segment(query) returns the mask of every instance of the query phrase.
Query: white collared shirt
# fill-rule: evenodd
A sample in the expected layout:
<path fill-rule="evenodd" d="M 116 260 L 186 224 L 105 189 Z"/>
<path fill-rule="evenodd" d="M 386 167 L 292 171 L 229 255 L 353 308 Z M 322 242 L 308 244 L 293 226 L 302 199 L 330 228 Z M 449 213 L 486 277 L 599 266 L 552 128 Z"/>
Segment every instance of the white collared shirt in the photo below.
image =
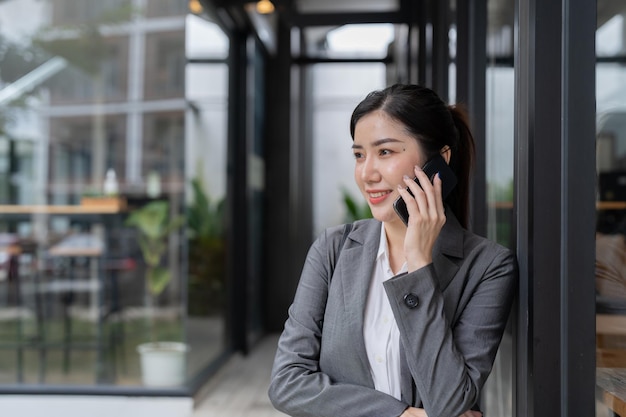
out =
<path fill-rule="evenodd" d="M 372 377 L 376 390 L 387 393 L 399 400 L 401 399 L 400 384 L 399 331 L 382 283 L 395 275 L 390 266 L 388 248 L 384 224 L 382 224 L 379 247 L 369 290 L 365 312 L 363 334 Z M 405 263 L 398 273 L 407 272 L 407 264 Z"/>

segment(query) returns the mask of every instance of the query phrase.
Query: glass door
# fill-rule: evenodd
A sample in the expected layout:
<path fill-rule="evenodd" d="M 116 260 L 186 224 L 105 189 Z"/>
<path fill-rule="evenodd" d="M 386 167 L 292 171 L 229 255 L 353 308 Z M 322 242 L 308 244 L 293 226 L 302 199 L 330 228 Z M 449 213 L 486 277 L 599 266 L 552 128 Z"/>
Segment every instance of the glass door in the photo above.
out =
<path fill-rule="evenodd" d="M 618 7 L 617 1 L 598 2 L 598 25 L 596 35 L 596 89 L 597 111 L 596 152 L 597 185 L 596 190 L 596 265 L 595 274 L 596 308 L 596 343 L 597 389 L 596 404 L 597 416 L 611 416 L 620 414 L 626 405 L 626 393 L 619 384 L 626 378 L 626 23 L 626 11 L 623 6 Z"/>

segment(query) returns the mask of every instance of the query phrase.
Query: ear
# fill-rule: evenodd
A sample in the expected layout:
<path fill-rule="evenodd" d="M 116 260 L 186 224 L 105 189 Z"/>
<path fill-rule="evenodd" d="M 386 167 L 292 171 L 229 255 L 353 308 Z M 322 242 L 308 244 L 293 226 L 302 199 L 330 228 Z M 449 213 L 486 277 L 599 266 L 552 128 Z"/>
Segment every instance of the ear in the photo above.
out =
<path fill-rule="evenodd" d="M 445 145 L 440 151 L 441 156 L 443 157 L 447 164 L 451 163 L 450 162 L 451 154 L 451 148 L 447 145 Z"/>

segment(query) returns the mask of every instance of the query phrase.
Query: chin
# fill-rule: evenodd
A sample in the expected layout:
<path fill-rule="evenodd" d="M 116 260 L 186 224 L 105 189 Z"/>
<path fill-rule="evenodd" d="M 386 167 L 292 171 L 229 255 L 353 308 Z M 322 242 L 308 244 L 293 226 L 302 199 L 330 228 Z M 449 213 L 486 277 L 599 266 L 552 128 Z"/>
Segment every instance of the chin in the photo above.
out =
<path fill-rule="evenodd" d="M 398 215 L 397 215 L 393 209 L 393 208 L 389 209 L 391 210 L 387 209 L 372 210 L 372 214 L 373 218 L 379 221 L 384 222 L 389 222 L 394 220 L 397 218 L 399 219 Z"/>

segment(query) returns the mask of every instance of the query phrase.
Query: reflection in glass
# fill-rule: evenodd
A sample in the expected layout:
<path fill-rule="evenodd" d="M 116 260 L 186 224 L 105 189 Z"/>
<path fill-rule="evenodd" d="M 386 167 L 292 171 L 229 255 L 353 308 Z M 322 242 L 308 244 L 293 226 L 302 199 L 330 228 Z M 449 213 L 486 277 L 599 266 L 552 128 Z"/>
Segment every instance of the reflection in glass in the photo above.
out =
<path fill-rule="evenodd" d="M 181 97 L 184 92 L 184 66 L 180 64 L 183 63 L 185 58 L 185 50 L 184 45 L 185 39 L 183 31 L 175 32 L 164 32 L 146 35 L 145 83 L 145 97 L 151 99 Z"/>
<path fill-rule="evenodd" d="M 488 214 L 487 218 L 489 238 L 507 247 L 513 247 L 513 202 L 514 114 L 514 69 L 509 67 L 491 67 L 487 69 L 486 158 Z M 484 391 L 485 409 L 487 413 L 502 416 L 512 416 L 513 374 L 513 344 L 512 333 L 509 325 L 505 330 L 494 364 L 493 370 L 488 379 Z"/>
<path fill-rule="evenodd" d="M 198 50 L 197 42 L 211 43 L 211 39 L 186 37 L 187 3 L 156 0 L 137 1 L 50 0 L 34 2 L 26 14 L 23 0 L 0 1 L 0 273 L 0 385 L 33 384 L 76 386 L 140 386 L 145 383 L 136 346 L 150 340 L 151 329 L 157 329 L 159 340 L 186 344 L 184 380 L 168 386 L 175 388 L 197 375 L 224 351 L 225 236 L 222 217 L 226 178 L 226 139 L 227 67 L 222 62 L 188 70 L 185 49 Z M 139 223 L 126 220 L 154 202 L 164 208 L 157 239 L 148 239 Z M 228 43 L 221 36 L 209 50 L 228 56 Z M 149 297 L 147 284 L 162 286 L 154 300 Z M 196 28 L 206 24 L 215 32 L 217 26 L 194 15 Z M 115 187 L 105 187 L 105 172 L 115 176 Z"/>
<path fill-rule="evenodd" d="M 487 205 L 487 237 L 507 247 L 514 248 L 513 190 L 514 184 L 514 99 L 513 36 L 512 29 L 514 22 L 515 5 L 513 1 L 488 1 L 487 51 L 488 61 L 486 77 L 486 118 L 485 122 Z M 486 382 L 483 392 L 483 405 L 485 414 L 504 417 L 513 417 L 513 340 L 510 319 L 501 341 L 491 374 Z"/>
<path fill-rule="evenodd" d="M 596 54 L 600 59 L 596 66 L 596 104 L 597 112 L 596 145 L 596 208 L 596 260 L 595 283 L 596 309 L 596 415 L 600 417 L 618 415 L 626 402 L 626 393 L 618 387 L 625 376 L 626 360 L 626 130 L 626 69 L 623 63 L 626 56 L 626 35 L 623 6 L 620 13 L 616 1 L 600 1 L 598 5 L 598 27 L 596 33 Z"/>

